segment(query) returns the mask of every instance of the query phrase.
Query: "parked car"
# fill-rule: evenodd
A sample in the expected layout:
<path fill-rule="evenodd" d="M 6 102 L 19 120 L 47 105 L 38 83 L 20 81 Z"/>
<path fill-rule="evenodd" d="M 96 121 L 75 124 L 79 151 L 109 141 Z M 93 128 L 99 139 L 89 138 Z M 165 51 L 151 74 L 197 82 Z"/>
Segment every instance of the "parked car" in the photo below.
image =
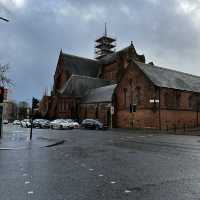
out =
<path fill-rule="evenodd" d="M 82 127 L 88 129 L 96 129 L 96 130 L 100 129 L 104 129 L 103 123 L 102 123 L 99 121 L 95 119 L 86 119 L 82 121 L 81 126 Z"/>
<path fill-rule="evenodd" d="M 33 122 L 33 128 L 40 128 L 39 125 L 39 121 L 43 119 L 34 119 Z"/>
<path fill-rule="evenodd" d="M 3 120 L 3 124 L 8 124 L 9 123 L 8 120 Z"/>
<path fill-rule="evenodd" d="M 14 120 L 13 123 L 13 125 L 21 125 L 21 122 L 18 120 Z"/>
<path fill-rule="evenodd" d="M 40 128 L 50 128 L 50 121 L 49 120 L 41 119 L 40 121 L 39 119 L 38 126 Z"/>
<path fill-rule="evenodd" d="M 73 126 L 73 128 L 80 128 L 80 124 L 77 122 L 71 119 L 67 119 L 65 120 Z"/>
<path fill-rule="evenodd" d="M 68 121 L 64 119 L 57 119 L 55 120 L 50 123 L 50 127 L 53 129 L 73 129 L 74 128 L 73 124 Z"/>
<path fill-rule="evenodd" d="M 30 128 L 31 126 L 31 124 L 30 119 L 25 119 L 21 121 L 21 126 L 25 128 Z"/>
<path fill-rule="evenodd" d="M 50 128 L 53 129 L 57 127 L 59 123 L 62 119 L 57 119 L 50 122 Z"/>

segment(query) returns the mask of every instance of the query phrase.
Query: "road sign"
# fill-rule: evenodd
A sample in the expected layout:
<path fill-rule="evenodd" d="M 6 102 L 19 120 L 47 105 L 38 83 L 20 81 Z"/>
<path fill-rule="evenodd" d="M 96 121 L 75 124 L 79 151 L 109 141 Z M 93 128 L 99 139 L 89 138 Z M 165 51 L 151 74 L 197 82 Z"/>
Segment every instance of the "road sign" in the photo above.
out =
<path fill-rule="evenodd" d="M 153 103 L 159 103 L 159 99 L 150 99 L 150 101 L 148 102 Z"/>

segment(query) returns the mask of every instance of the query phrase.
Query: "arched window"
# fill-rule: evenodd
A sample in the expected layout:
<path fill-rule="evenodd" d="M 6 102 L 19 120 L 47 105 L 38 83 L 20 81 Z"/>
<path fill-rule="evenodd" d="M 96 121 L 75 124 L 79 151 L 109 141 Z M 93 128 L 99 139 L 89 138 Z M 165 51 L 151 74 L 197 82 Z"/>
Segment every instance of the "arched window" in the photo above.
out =
<path fill-rule="evenodd" d="M 164 95 L 164 105 L 165 105 L 167 109 L 176 109 L 178 104 L 179 104 L 180 100 L 179 94 L 178 96 L 176 92 L 176 91 L 169 90 L 171 91 L 167 91 Z"/>

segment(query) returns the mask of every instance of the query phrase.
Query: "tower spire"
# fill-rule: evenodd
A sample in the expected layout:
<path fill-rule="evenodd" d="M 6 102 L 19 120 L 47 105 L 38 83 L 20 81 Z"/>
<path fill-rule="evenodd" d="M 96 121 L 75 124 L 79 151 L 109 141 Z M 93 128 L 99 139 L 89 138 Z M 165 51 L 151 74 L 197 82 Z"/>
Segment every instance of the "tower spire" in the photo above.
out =
<path fill-rule="evenodd" d="M 116 43 L 116 39 L 113 38 L 107 35 L 107 24 L 105 21 L 105 30 L 104 35 L 96 39 L 95 52 L 95 58 L 99 60 L 100 59 L 104 57 L 109 54 L 113 53 L 115 51 Z"/>
<path fill-rule="evenodd" d="M 107 37 L 107 23 L 105 21 L 105 37 Z"/>

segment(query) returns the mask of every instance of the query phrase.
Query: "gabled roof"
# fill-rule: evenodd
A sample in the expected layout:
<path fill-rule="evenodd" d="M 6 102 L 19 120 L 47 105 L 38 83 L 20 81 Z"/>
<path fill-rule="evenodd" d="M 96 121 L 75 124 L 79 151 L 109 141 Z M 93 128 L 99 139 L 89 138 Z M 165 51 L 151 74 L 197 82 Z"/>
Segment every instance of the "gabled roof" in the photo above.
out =
<path fill-rule="evenodd" d="M 100 87 L 107 85 L 114 83 L 113 82 L 103 79 L 96 78 L 85 76 L 76 75 L 72 75 L 59 92 L 62 95 L 67 96 L 82 97 L 88 93 L 88 90 L 95 88 Z"/>
<path fill-rule="evenodd" d="M 91 89 L 88 94 L 84 97 L 82 99 L 81 103 L 95 103 L 106 102 L 110 102 L 112 101 L 112 97 L 115 89 L 117 86 L 117 84 L 111 84 L 113 85 L 103 86 L 105 87 L 100 87 L 95 89 Z"/>
<path fill-rule="evenodd" d="M 137 65 L 152 82 L 157 86 L 161 87 L 170 88 L 187 91 L 200 92 L 200 77 L 186 73 L 181 72 L 169 69 L 156 66 L 149 64 L 145 64 L 140 62 L 136 62 L 135 60 L 135 62 Z"/>
<path fill-rule="evenodd" d="M 145 61 L 145 57 L 146 56 L 142 55 L 137 54 L 137 53 L 134 46 L 133 45 L 132 43 L 130 46 L 129 44 L 129 46 L 118 51 L 110 54 L 106 56 L 99 60 L 103 65 L 108 65 L 106 64 L 114 63 L 121 54 L 127 54 L 132 51 L 133 52 L 135 53 L 135 58 L 133 59 L 140 61 Z"/>
<path fill-rule="evenodd" d="M 90 59 L 76 56 L 67 54 L 61 52 L 61 56 L 64 62 L 64 68 L 70 72 L 71 74 L 80 75 L 95 77 L 97 77 L 99 71 L 101 66 L 101 64 L 97 61 Z"/>

